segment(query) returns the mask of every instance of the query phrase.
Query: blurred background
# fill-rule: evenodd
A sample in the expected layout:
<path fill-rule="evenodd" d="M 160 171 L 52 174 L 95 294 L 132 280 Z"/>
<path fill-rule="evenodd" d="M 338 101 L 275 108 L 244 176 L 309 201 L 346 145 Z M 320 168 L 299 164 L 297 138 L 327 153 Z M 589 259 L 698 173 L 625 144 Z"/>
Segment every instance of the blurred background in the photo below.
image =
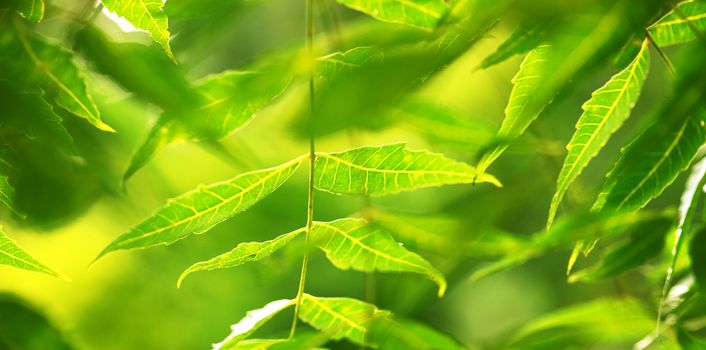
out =
<path fill-rule="evenodd" d="M 45 20 L 36 30 L 77 49 L 80 66 L 87 67 L 85 79 L 105 121 L 118 132 L 105 133 L 76 118 L 64 118 L 77 148 L 77 155 L 61 156 L 53 144 L 27 149 L 25 177 L 16 187 L 18 204 L 29 218 L 20 221 L 3 211 L 3 225 L 11 237 L 38 259 L 71 278 L 70 282 L 5 267 L 0 268 L 1 311 L 0 337 L 13 338 L 21 334 L 53 344 L 37 348 L 105 349 L 201 349 L 222 340 L 246 311 L 295 294 L 301 261 L 295 253 L 284 252 L 267 260 L 232 269 L 196 274 L 176 289 L 177 276 L 191 264 L 225 252 L 241 242 L 266 240 L 306 225 L 307 175 L 303 168 L 281 188 L 248 211 L 200 235 L 166 246 L 112 254 L 88 266 L 104 246 L 171 198 L 201 185 L 224 180 L 244 172 L 274 166 L 307 152 L 309 142 L 301 133 L 302 111 L 306 110 L 306 84 L 298 81 L 239 130 L 218 143 L 188 142 L 168 144 L 123 184 L 123 175 L 133 154 L 163 110 L 148 100 L 156 97 L 129 90 L 101 70 L 100 45 L 90 38 L 136 46 L 144 57 L 142 66 L 123 61 L 123 68 L 146 78 L 138 84 L 157 86 L 150 91 L 164 91 L 166 101 L 178 100 L 178 84 L 230 69 L 245 69 L 276 52 L 300 49 L 304 39 L 304 2 L 287 0 L 168 0 L 166 7 L 177 65 L 173 65 L 145 33 L 123 28 L 104 11 L 96 12 L 91 29 L 100 33 L 93 37 L 70 32 L 75 19 L 86 14 L 84 2 L 50 0 Z M 502 348 L 519 328 L 547 312 L 602 297 L 637 296 L 650 320 L 654 316 L 666 258 L 601 283 L 567 283 L 566 265 L 572 247 L 556 250 L 519 266 L 476 281 L 471 278 L 472 273 L 544 227 L 552 192 L 582 103 L 617 70 L 610 62 L 593 66 L 560 94 L 535 124 L 489 170 L 505 187 L 458 185 L 426 189 L 373 200 L 371 205 L 382 214 L 391 213 L 417 228 L 427 228 L 440 236 L 441 246 L 448 250 L 450 238 L 468 242 L 488 236 L 506 239 L 487 251 L 419 250 L 446 275 L 450 285 L 446 297 L 438 299 L 434 284 L 418 276 L 377 274 L 366 292 L 366 275 L 357 272 L 336 270 L 320 253 L 313 254 L 306 291 L 319 296 L 347 296 L 370 300 L 395 314 L 434 326 L 468 348 Z M 527 19 L 556 19 L 578 8 L 588 17 L 600 14 L 610 1 L 546 1 L 518 2 L 468 49 L 439 70 L 414 91 L 415 101 L 432 105 L 462 120 L 473 133 L 441 138 L 432 127 L 400 119 L 390 122 L 361 114 L 333 130 L 323 130 L 317 138 L 318 151 L 339 151 L 359 146 L 406 142 L 409 149 L 428 149 L 472 164 L 499 127 L 522 54 L 487 69 L 475 68 Z M 654 55 L 652 70 L 632 117 L 569 191 L 564 211 L 586 211 L 594 201 L 605 175 L 619 155 L 619 151 L 650 119 L 651 113 L 670 93 L 671 79 L 663 62 Z M 417 40 L 426 34 L 394 24 L 385 24 L 328 1 L 323 1 L 316 20 L 320 54 L 366 45 L 393 45 Z M 332 220 L 358 213 L 365 204 L 364 199 L 316 192 L 316 220 Z M 17 327 L 18 303 L 38 313 L 22 319 L 43 318 L 61 333 Z M 650 206 L 662 208 L 676 205 L 684 182 L 682 177 Z M 275 318 L 260 334 L 286 334 L 291 314 Z M 640 331 L 653 324 L 635 320 Z M 329 91 L 329 95 L 364 103 Z M 666 52 L 678 61 L 678 50 Z M 332 348 L 355 348 L 342 343 Z M 131 55 L 132 46 L 121 46 Z"/>

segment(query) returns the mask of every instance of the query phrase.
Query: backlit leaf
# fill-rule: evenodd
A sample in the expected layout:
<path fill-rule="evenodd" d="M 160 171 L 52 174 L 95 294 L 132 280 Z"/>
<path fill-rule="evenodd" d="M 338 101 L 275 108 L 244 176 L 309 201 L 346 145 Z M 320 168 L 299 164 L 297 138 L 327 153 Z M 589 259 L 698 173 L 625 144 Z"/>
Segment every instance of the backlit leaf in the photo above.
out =
<path fill-rule="evenodd" d="M 16 244 L 12 239 L 7 236 L 0 227 L 0 265 L 8 265 L 16 268 L 34 272 L 40 272 L 51 276 L 65 278 L 34 258 Z"/>
<path fill-rule="evenodd" d="M 489 182 L 497 186 L 501 185 L 493 176 L 479 172 L 469 165 L 447 158 L 442 155 L 425 151 L 411 151 L 406 149 L 403 143 L 374 147 L 363 147 L 338 153 L 318 153 L 315 162 L 315 185 L 317 189 L 338 194 L 364 194 L 374 196 L 380 196 L 427 187 L 449 184 L 484 182 Z"/>
<path fill-rule="evenodd" d="M 340 0 L 336 0 L 340 3 L 351 8 L 362 12 L 382 21 L 407 25 L 425 30 L 433 30 L 448 10 L 449 6 L 446 1 L 440 0 Z"/>
<path fill-rule="evenodd" d="M 378 227 L 369 224 L 364 220 L 347 218 L 329 222 L 315 222 L 311 238 L 314 243 L 325 252 L 329 260 L 337 267 L 345 270 L 351 268 L 358 271 L 369 272 L 377 271 L 384 272 L 409 272 L 421 274 L 435 282 L 438 286 L 438 295 L 443 297 L 446 287 L 446 281 L 441 273 L 422 257 L 408 250 L 394 240 L 390 233 Z"/>
<path fill-rule="evenodd" d="M 652 38 L 658 46 L 667 46 L 686 43 L 699 37 L 695 31 L 706 32 L 706 1 L 702 0 L 687 0 L 678 4 L 675 9 L 671 11 L 647 29 Z"/>
<path fill-rule="evenodd" d="M 502 62 L 511 57 L 524 53 L 533 49 L 539 45 L 544 39 L 546 28 L 545 24 L 531 26 L 523 25 L 518 26 L 516 30 L 502 43 L 498 47 L 495 52 L 484 58 L 476 69 L 484 69 Z"/>
<path fill-rule="evenodd" d="M 87 90 L 72 53 L 56 44 L 36 34 L 28 33 L 19 24 L 15 24 L 13 29 L 5 28 L 0 32 L 0 63 L 4 67 L 0 72 L 0 78 L 6 78 L 13 81 L 20 81 L 31 85 L 35 88 L 42 88 L 47 93 L 47 97 L 59 106 L 76 115 L 85 119 L 98 128 L 105 131 L 113 131 L 113 129 L 102 121 L 98 110 Z"/>
<path fill-rule="evenodd" d="M 39 22 L 43 19 L 44 15 L 45 7 L 44 0 L 19 0 L 16 6 L 18 13 L 22 16 L 33 22 Z"/>
<path fill-rule="evenodd" d="M 558 207 L 568 188 L 607 142 L 611 136 L 623 123 L 629 116 L 632 109 L 639 97 L 649 69 L 649 58 L 648 41 L 644 40 L 640 51 L 630 65 L 610 79 L 604 86 L 593 92 L 592 96 L 582 107 L 584 111 L 576 126 L 576 131 L 567 146 L 568 153 L 561 170 L 557 183 L 557 188 L 551 202 L 547 227 L 551 226 L 557 211 Z"/>
<path fill-rule="evenodd" d="M 168 28 L 168 19 L 163 9 L 165 2 L 161 0 L 101 0 L 103 4 L 109 11 L 113 12 L 129 21 L 134 27 L 148 31 L 152 39 L 161 46 L 172 61 L 176 61 L 169 45 L 170 34 Z"/>
<path fill-rule="evenodd" d="M 295 301 L 287 299 L 282 299 L 271 302 L 259 309 L 249 311 L 242 320 L 235 324 L 231 325 L 231 332 L 222 342 L 213 345 L 213 350 L 241 349 L 239 342 L 245 339 L 272 318 L 285 309 L 293 305 Z"/>
<path fill-rule="evenodd" d="M 302 228 L 265 242 L 255 242 L 241 243 L 232 250 L 207 261 L 199 262 L 191 266 L 182 273 L 177 283 L 178 288 L 188 274 L 199 271 L 209 271 L 217 269 L 222 269 L 234 267 L 250 262 L 264 259 L 285 246 L 306 229 Z"/>
<path fill-rule="evenodd" d="M 301 302 L 301 306 L 299 318 L 314 328 L 327 334 L 334 340 L 345 338 L 357 344 L 364 345 L 369 344 L 367 337 L 374 320 L 380 317 L 390 317 L 390 312 L 378 309 L 373 305 L 355 299 L 347 298 L 331 298 L 315 297 L 308 294 L 303 294 Z"/>
<path fill-rule="evenodd" d="M 168 201 L 166 205 L 157 210 L 151 217 L 124 233 L 108 245 L 99 255 L 97 259 L 110 252 L 118 250 L 145 248 L 157 245 L 168 245 L 194 234 L 204 233 L 214 226 L 247 209 L 274 191 L 290 177 L 299 166 L 303 158 L 298 158 L 277 167 L 242 174 L 230 180 L 200 187 Z"/>

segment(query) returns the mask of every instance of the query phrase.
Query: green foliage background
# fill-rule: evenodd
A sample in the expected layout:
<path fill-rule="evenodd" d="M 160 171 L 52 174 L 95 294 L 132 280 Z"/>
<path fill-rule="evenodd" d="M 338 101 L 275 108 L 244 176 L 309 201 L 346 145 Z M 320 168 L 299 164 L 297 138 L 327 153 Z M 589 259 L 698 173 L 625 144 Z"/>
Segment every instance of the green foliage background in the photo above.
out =
<path fill-rule="evenodd" d="M 404 320 L 401 327 L 433 340 L 428 327 L 447 335 L 466 349 L 623 349 L 650 337 L 661 314 L 660 337 L 645 348 L 701 349 L 706 340 L 703 292 L 706 274 L 702 205 L 698 196 L 703 186 L 702 155 L 706 70 L 706 21 L 696 18 L 677 31 L 646 38 L 643 30 L 669 12 L 676 3 L 668 1 L 492 1 L 488 0 L 412 1 L 449 14 L 438 22 L 398 14 L 393 0 L 372 17 L 355 10 L 367 2 L 316 0 L 314 48 L 317 104 L 314 125 L 310 129 L 307 78 L 310 68 L 305 49 L 305 2 L 286 0 L 168 0 L 164 7 L 171 39 L 166 43 L 161 33 L 126 32 L 91 2 L 50 0 L 38 25 L 16 14 L 27 2 L 0 2 L 0 137 L 2 141 L 0 174 L 14 189 L 12 209 L 0 212 L 3 231 L 32 256 L 72 281 L 3 266 L 0 270 L 0 349 L 200 349 L 221 341 L 248 310 L 296 296 L 303 246 L 294 244 L 262 260 L 236 268 L 193 274 L 177 289 L 177 278 L 191 265 L 231 250 L 240 242 L 262 242 L 305 226 L 307 214 L 307 166 L 255 206 L 197 236 L 149 249 L 112 253 L 90 264 L 109 243 L 150 216 L 170 198 L 251 171 L 277 166 L 308 152 L 308 132 L 315 134 L 317 152 L 339 152 L 359 147 L 406 143 L 406 149 L 438 152 L 492 174 L 502 185 L 462 183 L 378 197 L 342 196 L 319 190 L 315 194 L 315 221 L 330 221 L 358 214 L 389 230 L 405 247 L 420 254 L 445 276 L 449 288 L 441 299 L 436 285 L 421 275 L 338 270 L 320 251 L 312 251 L 305 292 L 320 297 L 348 297 L 368 301 Z M 644 52 L 649 50 L 649 74 L 629 87 L 640 95 L 619 103 L 624 126 L 606 135 L 582 174 L 569 182 L 555 222 L 547 216 L 578 118 L 590 118 L 592 94 Z M 66 107 L 48 82 L 29 74 L 28 62 L 7 39 L 14 25 L 29 36 L 43 35 L 71 52 L 101 120 Z M 255 332 L 256 338 L 286 338 L 293 313 L 288 309 Z M 687 1 L 666 20 L 705 15 L 704 1 Z M 685 125 L 687 138 L 677 155 L 663 152 L 675 128 Z M 696 195 L 687 216 L 677 210 L 691 172 Z M 226 70 L 243 70 L 260 74 L 233 78 L 243 84 L 232 90 L 217 80 Z M 686 237 L 667 288 L 662 288 L 672 261 L 675 231 Z M 664 155 L 668 163 L 642 184 L 632 180 Z M 529 95 L 515 121 L 505 106 L 524 90 Z M 239 107 L 204 111 L 201 104 L 222 98 Z M 223 113 L 233 113 L 232 124 L 244 123 L 235 133 L 216 122 Z M 342 339 L 327 343 L 327 348 L 358 348 Z M 592 100 L 594 106 L 614 101 L 612 96 Z M 104 1 L 111 10 L 130 1 Z M 20 91 L 27 83 L 42 90 Z M 348 59 L 359 67 L 337 66 Z M 401 344 L 387 343 L 383 348 L 404 348 Z M 499 47 L 511 50 L 489 57 Z"/>

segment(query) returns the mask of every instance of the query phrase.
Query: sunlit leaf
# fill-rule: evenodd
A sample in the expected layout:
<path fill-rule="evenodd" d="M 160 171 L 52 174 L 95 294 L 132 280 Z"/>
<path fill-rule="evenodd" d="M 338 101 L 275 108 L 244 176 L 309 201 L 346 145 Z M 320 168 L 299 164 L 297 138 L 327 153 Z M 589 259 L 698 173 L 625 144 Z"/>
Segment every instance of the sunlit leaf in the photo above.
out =
<path fill-rule="evenodd" d="M 187 275 L 199 271 L 209 271 L 217 269 L 222 269 L 234 267 L 250 262 L 264 259 L 285 246 L 300 234 L 306 230 L 306 228 L 302 228 L 265 242 L 255 242 L 241 243 L 232 250 L 207 261 L 199 262 L 191 266 L 182 273 L 177 282 L 177 287 L 179 287 Z"/>
<path fill-rule="evenodd" d="M 235 324 L 231 325 L 231 332 L 222 342 L 213 345 L 213 350 L 241 349 L 239 342 L 245 339 L 272 318 L 285 309 L 293 305 L 293 300 L 286 299 L 282 299 L 271 302 L 259 309 L 249 311 L 242 320 Z"/>
<path fill-rule="evenodd" d="M 170 34 L 168 28 L 168 19 L 164 10 L 164 1 L 160 0 L 101 0 L 105 7 L 119 16 L 124 18 L 137 28 L 148 31 L 152 39 L 161 46 L 172 61 L 176 61 L 169 45 Z"/>
<path fill-rule="evenodd" d="M 382 0 L 378 1 L 368 0 L 336 0 L 341 4 L 369 15 L 379 20 L 387 22 L 402 24 L 426 30 L 433 30 L 441 19 L 449 9 L 449 5 L 444 0 Z"/>
<path fill-rule="evenodd" d="M 515 336 L 510 348 L 535 349 L 562 348 L 580 348 L 602 346 L 631 346 L 646 334 L 653 330 L 654 324 L 653 318 L 636 299 L 599 299 L 586 303 L 573 305 L 544 315 L 523 327 Z"/>
<path fill-rule="evenodd" d="M 569 276 L 569 282 L 582 281 L 592 281 L 612 277 L 643 264 L 648 260 L 661 252 L 665 243 L 665 236 L 672 224 L 672 220 L 668 218 L 663 218 L 655 221 L 649 221 L 636 227 L 628 240 L 611 248 L 601 259 L 595 266 L 575 272 Z"/>
<path fill-rule="evenodd" d="M 697 38 L 699 34 L 694 31 L 699 31 L 703 33 L 706 29 L 706 1 L 700 0 L 688 0 L 679 3 L 675 8 L 647 29 L 653 39 L 658 46 L 667 46 L 686 43 Z"/>
<path fill-rule="evenodd" d="M 442 274 L 421 256 L 409 251 L 394 240 L 390 233 L 378 227 L 369 224 L 364 220 L 347 218 L 329 222 L 315 222 L 311 235 L 312 241 L 325 252 L 329 260 L 337 267 L 344 270 L 351 268 L 355 270 L 367 272 L 379 271 L 384 272 L 409 272 L 421 274 L 435 282 L 438 286 L 438 295 L 443 297 L 446 287 L 446 282 Z"/>
<path fill-rule="evenodd" d="M 524 53 L 533 49 L 542 43 L 545 38 L 547 29 L 544 24 L 534 25 L 535 26 L 522 25 L 518 26 L 512 34 L 503 42 L 499 45 L 496 51 L 484 58 L 476 69 L 484 69 L 504 61 L 511 57 Z"/>
<path fill-rule="evenodd" d="M 42 263 L 38 261 L 21 248 L 11 239 L 7 236 L 0 227 L 0 265 L 8 265 L 16 268 L 34 272 L 40 272 L 55 277 L 65 278 Z"/>
<path fill-rule="evenodd" d="M 592 96 L 582 107 L 584 111 L 577 124 L 575 133 L 567 146 L 568 152 L 557 181 L 557 189 L 552 199 L 547 226 L 550 227 L 556 214 L 558 207 L 568 188 L 607 142 L 611 136 L 623 123 L 629 116 L 632 109 L 639 97 L 649 69 L 649 58 L 648 41 L 644 41 L 640 51 L 630 65 L 610 79 L 604 86 L 593 92 Z"/>
<path fill-rule="evenodd" d="M 18 13 L 22 16 L 33 22 L 39 22 L 44 18 L 45 5 L 43 0 L 19 0 L 16 6 Z"/>
<path fill-rule="evenodd" d="M 274 69 L 270 71 L 264 72 L 240 71 L 228 71 L 220 74 L 207 77 L 196 87 L 196 92 L 200 97 L 200 101 L 194 109 L 188 108 L 183 110 L 169 111 L 164 113 L 155 124 L 132 158 L 129 166 L 124 177 L 128 178 L 151 159 L 161 148 L 176 141 L 195 141 L 218 140 L 225 138 L 235 132 L 249 121 L 260 110 L 277 98 L 286 88 L 292 80 L 291 74 Z"/>
<path fill-rule="evenodd" d="M 274 191 L 290 177 L 299 166 L 303 158 L 298 158 L 277 167 L 242 174 L 230 180 L 201 187 L 168 201 L 166 205 L 158 209 L 151 217 L 124 233 L 108 245 L 99 255 L 97 259 L 110 252 L 118 250 L 145 248 L 157 245 L 168 245 L 194 234 L 204 233 L 214 226 L 247 209 Z"/>
<path fill-rule="evenodd" d="M 678 174 L 689 166 L 698 149 L 704 142 L 706 135 L 706 113 L 702 112 L 681 116 L 666 112 L 665 117 L 653 124 L 635 140 L 623 150 L 621 157 L 607 176 L 607 181 L 594 205 L 594 209 L 626 210 L 635 210 L 644 206 L 653 198 L 659 195 L 668 185 L 672 183 Z"/>
<path fill-rule="evenodd" d="M 331 298 L 315 297 L 308 294 L 303 294 L 301 302 L 301 307 L 299 316 L 302 320 L 316 329 L 328 334 L 331 338 L 336 340 L 346 338 L 354 343 L 362 345 L 369 344 L 367 336 L 375 319 L 382 317 L 390 317 L 390 312 L 378 309 L 373 305 L 355 299 L 347 298 Z"/>
<path fill-rule="evenodd" d="M 33 33 L 28 33 L 20 24 L 15 24 L 13 28 L 4 28 L 0 34 L 0 62 L 3 66 L 0 72 L 0 78 L 6 78 L 13 81 L 20 81 L 35 88 L 42 88 L 47 93 L 47 97 L 59 106 L 76 115 L 85 119 L 98 128 L 105 131 L 113 131 L 113 129 L 102 121 L 98 110 L 87 90 L 74 58 L 73 53 L 48 40 Z"/>
<path fill-rule="evenodd" d="M 479 172 L 469 165 L 447 158 L 440 154 L 431 153 L 426 151 L 412 151 L 405 149 L 405 144 L 400 143 L 374 147 L 363 147 L 338 153 L 317 153 L 315 167 L 315 185 L 317 189 L 338 194 L 363 194 L 375 196 L 380 196 L 427 187 L 449 184 L 489 182 L 497 186 L 501 185 L 493 176 Z"/>
<path fill-rule="evenodd" d="M 371 63 L 380 62 L 384 59 L 384 54 L 379 48 L 373 47 L 357 47 L 344 52 L 337 52 L 317 58 L 316 63 L 316 73 L 321 80 L 326 81 L 335 80 L 339 75 L 353 71 L 366 65 Z"/>

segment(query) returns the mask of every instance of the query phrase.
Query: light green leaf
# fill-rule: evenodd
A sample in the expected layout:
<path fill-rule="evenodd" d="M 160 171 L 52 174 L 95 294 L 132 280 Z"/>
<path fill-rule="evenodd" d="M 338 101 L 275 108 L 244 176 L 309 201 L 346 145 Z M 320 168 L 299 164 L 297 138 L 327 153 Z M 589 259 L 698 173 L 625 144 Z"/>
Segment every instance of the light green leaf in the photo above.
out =
<path fill-rule="evenodd" d="M 698 149 L 704 142 L 706 135 L 705 125 L 706 121 L 706 112 L 698 112 L 684 116 L 666 111 L 663 117 L 653 124 L 634 141 L 624 149 L 621 157 L 607 176 L 607 180 L 594 206 L 594 210 L 636 210 L 643 207 L 652 199 L 660 194 L 668 185 L 672 183 L 679 173 L 690 165 Z"/>
<path fill-rule="evenodd" d="M 382 317 L 390 317 L 390 311 L 380 310 L 373 305 L 355 299 L 347 298 L 327 298 L 315 297 L 305 293 L 302 297 L 299 318 L 316 329 L 328 334 L 330 338 L 337 340 L 345 338 L 357 344 L 364 345 L 369 344 L 367 336 L 375 319 Z"/>
<path fill-rule="evenodd" d="M 45 5 L 43 0 L 19 0 L 16 7 L 19 14 L 23 17 L 33 22 L 39 22 L 44 18 Z"/>
<path fill-rule="evenodd" d="M 13 188 L 8 181 L 8 177 L 0 175 L 0 202 L 14 213 L 19 216 L 24 218 L 25 215 L 19 211 L 16 207 L 14 199 L 15 197 L 15 192 Z"/>
<path fill-rule="evenodd" d="M 115 13 L 119 16 L 124 18 L 137 28 L 148 31 L 153 40 L 161 46 L 172 61 L 176 62 L 169 44 L 170 34 L 168 30 L 168 19 L 164 10 L 164 6 L 165 2 L 161 0 L 101 0 L 104 6 L 110 11 Z"/>
<path fill-rule="evenodd" d="M 51 269 L 31 256 L 21 248 L 10 238 L 5 233 L 0 226 L 0 265 L 7 265 L 24 270 L 43 273 L 55 277 L 67 279 Z"/>
<path fill-rule="evenodd" d="M 495 137 L 494 130 L 489 123 L 477 117 L 473 119 L 467 118 L 461 112 L 443 105 L 420 99 L 410 99 L 391 111 L 391 118 L 398 123 L 400 127 L 408 128 L 423 135 L 430 140 L 461 148 L 466 151 L 470 148 L 485 145 Z"/>
<path fill-rule="evenodd" d="M 702 0 L 687 0 L 678 4 L 675 9 L 671 11 L 651 26 L 646 29 L 658 46 L 667 46 L 681 44 L 691 41 L 698 38 L 698 34 L 693 31 L 696 30 L 702 32 L 706 31 L 706 1 Z"/>
<path fill-rule="evenodd" d="M 546 26 L 542 24 L 531 26 L 521 25 L 497 48 L 495 52 L 485 57 L 476 69 L 484 69 L 504 61 L 511 57 L 524 53 L 533 49 L 539 45 L 545 39 Z"/>
<path fill-rule="evenodd" d="M 316 63 L 316 73 L 321 80 L 328 81 L 334 80 L 343 73 L 348 73 L 367 64 L 376 63 L 381 62 L 384 58 L 384 54 L 379 48 L 373 47 L 356 47 L 344 52 L 336 52 L 317 58 Z"/>
<path fill-rule="evenodd" d="M 508 147 L 507 142 L 516 138 L 523 133 L 538 116 L 547 103 L 535 106 L 531 103 L 531 97 L 536 91 L 540 85 L 545 84 L 546 76 L 555 67 L 551 67 L 547 64 L 552 62 L 548 56 L 553 52 L 550 45 L 541 45 L 529 52 L 521 64 L 519 70 L 512 80 L 513 86 L 505 111 L 505 117 L 498 132 L 498 138 L 504 143 L 493 148 L 484 154 L 478 165 L 478 169 L 486 169 Z"/>
<path fill-rule="evenodd" d="M 611 248 L 601 259 L 596 265 L 586 269 L 575 272 L 569 276 L 569 282 L 584 281 L 593 281 L 612 277 L 631 269 L 641 265 L 662 251 L 665 241 L 665 236 L 672 224 L 671 218 L 662 218 L 657 220 L 644 223 L 635 228 L 629 239 L 622 243 Z"/>
<path fill-rule="evenodd" d="M 213 350 L 241 349 L 239 342 L 245 339 L 276 315 L 285 309 L 293 305 L 295 301 L 288 299 L 281 299 L 269 303 L 262 308 L 249 311 L 242 320 L 235 324 L 231 325 L 231 332 L 222 342 L 213 345 Z"/>
<path fill-rule="evenodd" d="M 397 320 L 390 318 L 375 318 L 370 336 L 371 342 L 382 349 L 415 350 L 459 350 L 466 349 L 448 336 L 437 331 L 423 324 L 409 320 Z"/>
<path fill-rule="evenodd" d="M 412 151 L 405 149 L 404 143 L 399 143 L 375 147 L 363 147 L 338 153 L 317 153 L 315 164 L 315 185 L 317 189 L 338 194 L 362 194 L 374 196 L 380 196 L 427 187 L 449 184 L 484 182 L 489 182 L 497 186 L 501 185 L 492 175 L 481 173 L 469 165 L 447 158 L 442 155 L 425 151 Z"/>
<path fill-rule="evenodd" d="M 168 201 L 166 205 L 158 209 L 151 217 L 124 233 L 108 245 L 95 260 L 110 252 L 120 250 L 144 248 L 160 245 L 168 245 L 194 234 L 204 233 L 216 225 L 247 209 L 274 191 L 294 173 L 304 158 L 300 157 L 277 167 L 245 173 L 230 180 L 200 187 Z"/>
<path fill-rule="evenodd" d="M 515 336 L 510 348 L 537 349 L 605 347 L 629 348 L 642 337 L 653 330 L 654 322 L 652 317 L 638 300 L 630 299 L 599 299 L 588 303 L 574 305 L 546 314 L 524 326 Z"/>
<path fill-rule="evenodd" d="M 7 78 L 12 81 L 19 81 L 25 84 L 31 84 L 30 89 L 35 90 L 41 87 L 57 105 L 78 116 L 86 119 L 92 124 L 103 131 L 115 131 L 102 121 L 98 110 L 87 90 L 83 79 L 80 74 L 78 67 L 71 52 L 44 38 L 32 33 L 28 33 L 19 24 L 15 23 L 14 28 L 3 30 L 0 34 L 0 62 L 4 69 L 0 74 L 0 78 Z"/>
<path fill-rule="evenodd" d="M 270 72 L 257 72 L 229 71 L 205 78 L 195 89 L 201 100 L 196 109 L 165 112 L 153 127 L 132 158 L 124 179 L 128 178 L 149 161 L 159 150 L 165 146 L 178 141 L 196 141 L 219 140 L 231 135 L 253 118 L 256 112 L 268 105 L 283 93 L 292 80 L 292 75 L 274 69 Z"/>
<path fill-rule="evenodd" d="M 459 248 L 459 244 L 464 244 L 459 236 L 462 226 L 461 222 L 452 218 L 440 216 L 431 216 L 427 217 L 414 214 L 401 214 L 388 212 L 377 209 L 374 209 L 363 214 L 369 216 L 373 223 L 390 232 L 400 240 L 407 244 L 411 244 L 415 247 L 443 254 L 454 251 Z"/>
<path fill-rule="evenodd" d="M 341 4 L 369 15 L 377 19 L 382 21 L 401 24 L 429 31 L 433 30 L 449 9 L 449 5 L 444 0 L 336 0 Z"/>
<path fill-rule="evenodd" d="M 207 261 L 199 262 L 191 266 L 182 273 L 179 278 L 176 286 L 179 287 L 187 275 L 199 271 L 209 271 L 217 269 L 222 269 L 234 267 L 250 262 L 264 259 L 285 246 L 301 233 L 306 231 L 306 228 L 302 228 L 268 241 L 262 242 L 255 242 L 241 243 L 232 250 Z"/>
<path fill-rule="evenodd" d="M 557 188 L 551 203 L 547 225 L 549 228 L 554 220 L 558 207 L 568 188 L 607 142 L 611 136 L 623 123 L 629 116 L 631 111 L 639 97 L 649 69 L 649 52 L 648 41 L 644 40 L 640 51 L 630 65 L 610 79 L 604 86 L 593 92 L 592 96 L 582 107 L 584 111 L 576 126 L 576 131 L 567 146 L 568 153 L 561 170 L 557 183 Z"/>
<path fill-rule="evenodd" d="M 337 268 L 345 270 L 351 268 L 358 271 L 369 272 L 377 271 L 386 272 L 410 272 L 424 275 L 436 283 L 439 287 L 438 292 L 439 297 L 443 296 L 447 286 L 443 275 L 421 256 L 409 251 L 393 239 L 389 232 L 369 224 L 365 220 L 359 219 L 345 218 L 330 222 L 315 222 L 311 235 L 311 240 L 326 253 L 327 257 Z"/>

